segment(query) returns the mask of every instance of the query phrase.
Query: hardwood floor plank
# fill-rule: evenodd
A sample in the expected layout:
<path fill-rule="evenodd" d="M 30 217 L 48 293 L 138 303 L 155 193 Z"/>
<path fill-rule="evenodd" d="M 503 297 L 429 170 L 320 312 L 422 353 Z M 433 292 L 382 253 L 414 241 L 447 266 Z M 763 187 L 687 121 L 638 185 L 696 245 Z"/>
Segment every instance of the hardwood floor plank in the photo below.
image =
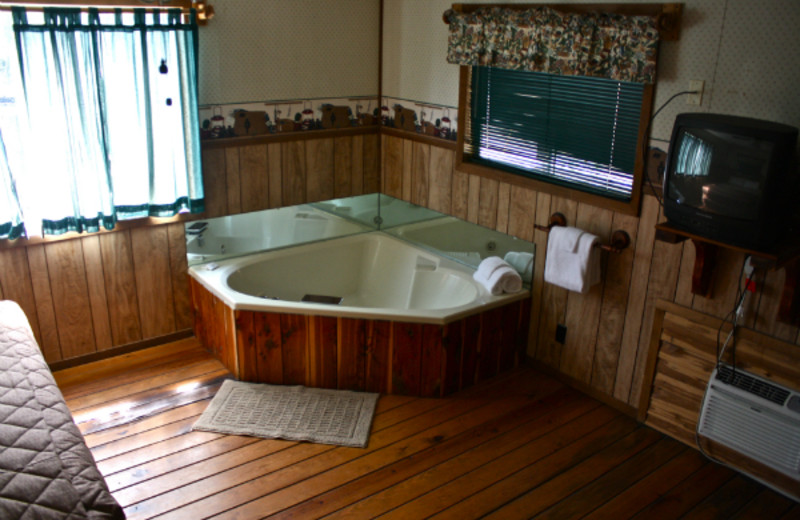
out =
<path fill-rule="evenodd" d="M 178 351 L 162 357 L 157 361 L 144 359 L 134 363 L 122 372 L 114 376 L 114 386 L 121 386 L 133 383 L 161 374 L 165 374 L 194 362 L 214 360 L 210 353 L 203 351 L 195 349 Z M 60 389 L 67 402 L 80 397 L 109 390 L 106 376 L 101 373 L 92 380 L 64 384 L 58 383 Z M 118 366 L 114 368 L 109 367 L 108 370 L 119 370 Z"/>
<path fill-rule="evenodd" d="M 192 363 L 178 369 L 156 375 L 128 384 L 111 388 L 105 391 L 88 394 L 67 400 L 68 404 L 74 415 L 79 415 L 92 408 L 102 407 L 117 401 L 125 401 L 140 393 L 150 393 L 164 387 L 178 388 L 194 378 L 198 378 L 210 374 L 222 375 L 227 373 L 217 360 L 208 359 Z"/>
<path fill-rule="evenodd" d="M 148 450 L 138 450 L 147 458 L 136 464 L 137 468 L 131 477 L 136 482 L 114 481 L 124 485 L 126 489 L 115 495 L 122 504 L 134 504 L 227 470 L 256 461 L 281 450 L 298 445 L 298 443 L 279 440 L 267 440 L 236 436 L 225 436 L 203 432 L 194 432 L 190 434 L 195 440 L 177 438 L 164 441 Z M 402 406 L 408 403 L 406 399 L 388 396 L 379 400 L 373 427 L 378 430 L 391 426 L 403 413 Z M 198 458 L 202 466 L 189 465 L 181 456 L 181 462 L 177 464 L 172 454 L 190 450 L 208 454 L 207 458 Z M 240 446 L 232 445 L 230 451 L 216 454 L 205 446 L 205 442 L 229 444 L 232 437 L 243 440 Z M 156 476 L 140 466 L 152 464 L 161 469 Z M 171 447 L 170 443 L 175 444 L 180 443 L 182 447 Z M 112 470 L 103 464 L 103 470 Z M 156 481 L 152 477 L 159 477 Z"/>
<path fill-rule="evenodd" d="M 707 462 L 705 458 L 694 450 L 686 450 L 649 475 L 603 504 L 592 512 L 584 517 L 587 520 L 603 520 L 611 518 L 626 518 L 632 516 L 646 507 L 674 487 L 694 473 Z"/>
<path fill-rule="evenodd" d="M 308 499 L 301 503 L 274 516 L 275 519 L 290 518 L 317 518 L 338 510 L 462 454 L 475 447 L 491 442 L 501 442 L 504 435 L 510 436 L 519 432 L 509 433 L 518 428 L 522 428 L 556 410 L 563 413 L 570 408 L 586 407 L 587 401 L 578 399 L 576 393 L 570 389 L 563 389 L 517 411 L 507 414 L 496 421 L 486 422 L 451 439 L 442 441 L 424 452 L 397 460 L 374 472 L 364 474 L 346 484 L 335 488 L 325 493 Z"/>
<path fill-rule="evenodd" d="M 226 518 L 250 518 L 260 515 L 266 516 L 271 515 L 356 479 L 361 475 L 368 474 L 389 465 L 392 461 L 407 457 L 412 457 L 441 443 L 452 439 L 484 422 L 496 420 L 504 415 L 518 411 L 526 405 L 525 400 L 509 400 L 495 404 L 488 404 L 477 409 L 469 408 L 467 413 L 384 448 L 375 451 L 308 478 L 271 494 L 247 503 L 237 508 L 224 512 L 222 516 Z"/>
<path fill-rule="evenodd" d="M 671 459 L 685 449 L 681 444 L 671 439 L 664 437 L 653 445 L 643 450 L 622 464 L 615 467 L 578 491 L 541 513 L 537 518 L 556 520 L 566 518 L 581 518 L 611 498 L 624 491 Z M 566 478 L 570 478 L 565 474 L 561 474 Z M 500 510 L 504 514 L 506 510 Z"/>
<path fill-rule="evenodd" d="M 429 518 L 524 517 L 605 519 L 612 518 L 799 518 L 800 505 L 732 471 L 707 461 L 693 447 L 680 444 L 555 380 L 523 365 L 444 399 L 382 395 L 378 402 L 369 447 L 362 449 L 191 431 L 192 425 L 206 408 L 215 385 L 230 374 L 192 338 L 55 373 L 71 409 L 86 433 L 85 437 L 110 488 L 132 519 L 263 518 Z"/>
<path fill-rule="evenodd" d="M 738 475 L 718 489 L 705 500 L 686 514 L 684 518 L 688 520 L 698 520 L 722 518 L 729 518 L 754 498 L 760 490 L 760 486 L 748 478 Z"/>
<path fill-rule="evenodd" d="M 148 395 L 133 402 L 131 406 L 126 406 L 109 417 L 100 417 L 96 416 L 78 425 L 83 435 L 95 433 L 141 420 L 175 408 L 201 401 L 207 401 L 213 397 L 219 389 L 223 381 L 232 378 L 231 374 L 223 373 L 215 377 L 205 377 L 187 385 L 182 385 L 176 388 L 169 388 L 154 395 Z"/>
<path fill-rule="evenodd" d="M 511 502 L 503 505 L 484 518 L 528 518 L 564 501 L 573 501 L 571 495 L 602 476 L 611 469 L 627 462 L 629 458 L 638 454 L 658 441 L 661 435 L 649 429 L 641 427 L 578 464 L 550 479 L 541 485 L 533 486 L 528 482 L 532 489 Z M 518 480 L 514 479 L 518 482 L 527 483 L 526 479 Z"/>
<path fill-rule="evenodd" d="M 108 386 L 109 382 L 106 378 L 115 378 L 128 373 L 129 371 L 148 366 L 155 362 L 161 364 L 172 354 L 182 354 L 186 352 L 205 352 L 196 338 L 192 337 L 145 349 L 61 370 L 54 372 L 54 377 L 62 392 L 69 391 L 71 387 L 82 389 L 93 383 L 98 383 L 102 386 Z"/>
<path fill-rule="evenodd" d="M 326 445 L 301 443 L 273 456 L 248 463 L 214 475 L 137 504 L 125 510 L 128 517 L 132 519 L 152 516 L 158 513 L 163 513 L 165 518 L 200 517 L 216 514 L 258 497 L 271 490 L 278 489 L 307 476 L 309 470 L 296 464 L 301 461 L 332 451 L 335 447 Z M 397 409 L 401 413 L 406 412 L 408 419 L 372 433 L 368 447 L 364 450 L 353 448 L 339 448 L 344 453 L 334 461 L 322 459 L 324 463 L 335 465 L 343 462 L 346 457 L 354 458 L 366 451 L 373 450 L 401 439 L 422 429 L 428 422 L 441 415 L 444 402 L 431 399 L 427 400 L 419 399 Z M 224 496 L 215 496 L 224 491 Z"/>
<path fill-rule="evenodd" d="M 732 519 L 741 520 L 758 520 L 768 518 L 779 518 L 790 510 L 795 503 L 787 498 L 776 494 L 770 490 L 766 489 L 762 489 L 755 498 L 754 498 L 732 517 Z"/>
<path fill-rule="evenodd" d="M 480 492 L 492 484 L 547 456 L 555 450 L 572 442 L 574 446 L 585 448 L 594 442 L 598 443 L 603 435 L 619 435 L 620 429 L 631 431 L 633 426 L 628 419 L 621 421 L 617 413 L 605 408 L 597 408 L 553 429 L 538 424 L 535 432 L 520 445 L 514 446 L 513 441 L 508 451 L 494 444 L 489 450 L 474 450 L 445 464 L 439 466 L 371 498 L 368 506 L 373 512 L 387 512 L 386 518 L 419 518 L 429 516 Z M 469 511 L 467 516 L 474 515 Z"/>
<path fill-rule="evenodd" d="M 733 472 L 714 463 L 709 462 L 688 478 L 649 505 L 632 518 L 644 520 L 675 518 L 682 516 L 720 487 L 733 478 Z"/>

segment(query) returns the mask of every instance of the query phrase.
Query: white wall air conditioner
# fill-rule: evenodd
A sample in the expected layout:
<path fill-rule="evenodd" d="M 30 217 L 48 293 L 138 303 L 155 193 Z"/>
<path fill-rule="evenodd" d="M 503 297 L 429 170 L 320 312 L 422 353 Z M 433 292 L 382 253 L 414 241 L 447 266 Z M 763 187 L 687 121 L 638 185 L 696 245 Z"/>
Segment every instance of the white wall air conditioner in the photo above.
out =
<path fill-rule="evenodd" d="M 721 364 L 712 374 L 704 400 L 699 421 L 698 434 L 737 451 L 795 480 L 800 480 L 800 393 L 794 391 L 749 373 Z"/>

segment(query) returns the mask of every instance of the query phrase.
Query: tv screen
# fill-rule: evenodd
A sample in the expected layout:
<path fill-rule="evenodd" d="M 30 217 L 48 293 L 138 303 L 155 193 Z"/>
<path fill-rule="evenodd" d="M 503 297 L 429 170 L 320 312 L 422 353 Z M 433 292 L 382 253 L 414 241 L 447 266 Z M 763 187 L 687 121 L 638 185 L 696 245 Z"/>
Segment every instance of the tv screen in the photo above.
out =
<path fill-rule="evenodd" d="M 694 234 L 729 243 L 750 247 L 770 247 L 787 228 L 785 220 L 790 214 L 794 198 L 790 193 L 795 187 L 795 148 L 798 132 L 796 128 L 778 123 L 727 115 L 699 113 L 678 115 L 673 129 L 664 181 L 664 196 L 665 215 L 670 222 Z"/>
<path fill-rule="evenodd" d="M 680 130 L 675 145 L 677 149 L 667 196 L 680 204 L 686 204 L 709 212 L 740 219 L 755 220 L 759 215 L 761 200 L 775 143 L 757 137 L 740 135 L 718 130 L 688 127 Z"/>

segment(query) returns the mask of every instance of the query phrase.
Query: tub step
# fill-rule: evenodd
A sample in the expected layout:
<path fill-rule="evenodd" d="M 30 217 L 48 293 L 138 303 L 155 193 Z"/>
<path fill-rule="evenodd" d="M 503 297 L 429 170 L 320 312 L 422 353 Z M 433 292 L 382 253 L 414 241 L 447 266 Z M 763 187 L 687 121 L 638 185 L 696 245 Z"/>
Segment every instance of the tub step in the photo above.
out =
<path fill-rule="evenodd" d="M 300 301 L 306 302 L 327 304 L 336 305 L 340 304 L 343 298 L 344 297 L 324 295 L 306 294 Z"/>

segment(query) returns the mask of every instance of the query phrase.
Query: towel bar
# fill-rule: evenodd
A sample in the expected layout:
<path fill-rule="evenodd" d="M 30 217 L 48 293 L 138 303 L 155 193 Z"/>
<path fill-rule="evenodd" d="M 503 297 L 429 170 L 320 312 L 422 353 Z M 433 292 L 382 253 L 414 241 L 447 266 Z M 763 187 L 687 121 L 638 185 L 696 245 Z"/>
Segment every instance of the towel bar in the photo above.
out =
<path fill-rule="evenodd" d="M 610 244 L 596 244 L 597 247 L 610 252 L 619 253 L 625 249 L 630 245 L 630 236 L 625 230 L 616 230 L 612 233 Z M 548 232 L 555 226 L 566 226 L 567 223 L 566 218 L 561 212 L 556 212 L 551 215 L 548 226 L 538 225 L 534 225 L 535 229 L 546 232 Z"/>

